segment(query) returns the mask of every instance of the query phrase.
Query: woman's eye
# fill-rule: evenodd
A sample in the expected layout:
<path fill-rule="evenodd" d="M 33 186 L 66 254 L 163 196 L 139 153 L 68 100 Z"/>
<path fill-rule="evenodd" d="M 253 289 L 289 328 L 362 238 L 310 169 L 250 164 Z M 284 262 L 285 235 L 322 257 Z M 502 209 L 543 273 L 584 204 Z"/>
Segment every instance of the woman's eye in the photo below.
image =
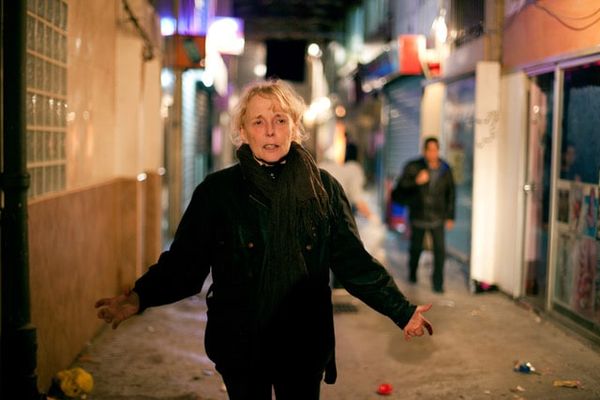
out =
<path fill-rule="evenodd" d="M 278 118 L 276 122 L 279 124 L 284 124 L 288 121 L 286 119 L 282 118 L 279 119 Z"/>
<path fill-rule="evenodd" d="M 253 125 L 261 125 L 262 123 L 262 121 L 260 120 L 255 120 L 253 123 Z"/>

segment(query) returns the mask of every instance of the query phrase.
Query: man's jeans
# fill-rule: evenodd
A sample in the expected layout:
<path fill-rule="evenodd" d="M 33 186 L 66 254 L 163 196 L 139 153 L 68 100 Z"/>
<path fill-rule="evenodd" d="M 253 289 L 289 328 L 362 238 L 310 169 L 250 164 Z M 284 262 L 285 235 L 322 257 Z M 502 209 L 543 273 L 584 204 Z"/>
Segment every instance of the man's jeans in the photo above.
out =
<path fill-rule="evenodd" d="M 426 230 L 431 233 L 433 245 L 434 267 L 432 277 L 432 282 L 433 290 L 439 292 L 443 291 L 444 272 L 445 252 L 444 224 L 431 228 L 420 228 L 412 224 L 411 227 L 411 235 L 409 268 L 410 270 L 409 280 L 416 283 L 418 265 L 420 256 L 423 249 L 423 241 Z"/>

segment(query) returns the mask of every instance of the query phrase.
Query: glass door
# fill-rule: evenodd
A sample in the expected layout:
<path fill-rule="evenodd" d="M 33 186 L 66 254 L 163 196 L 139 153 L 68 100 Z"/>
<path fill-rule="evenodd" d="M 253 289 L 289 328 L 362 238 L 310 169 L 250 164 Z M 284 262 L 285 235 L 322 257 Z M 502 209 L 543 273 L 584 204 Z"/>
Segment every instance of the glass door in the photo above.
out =
<path fill-rule="evenodd" d="M 473 180 L 475 109 L 475 77 L 471 76 L 467 78 L 448 83 L 446 89 L 441 147 L 442 153 L 452 168 L 455 182 L 456 194 L 456 206 L 455 225 L 453 229 L 446 233 L 446 251 L 454 258 L 460 261 L 466 275 L 470 276 L 470 265 L 472 226 Z"/>
<path fill-rule="evenodd" d="M 555 209 L 553 245 L 556 249 L 556 255 L 553 267 L 553 277 L 552 308 L 566 315 L 592 332 L 596 337 L 600 339 L 600 218 L 598 197 L 600 192 L 600 136 L 599 132 L 600 120 L 600 59 L 596 57 L 591 60 L 578 60 L 572 65 L 561 65 L 562 78 L 559 85 L 562 98 L 562 105 L 559 117 L 561 135 L 557 153 L 560 154 L 560 172 L 554 189 L 557 202 Z"/>
<path fill-rule="evenodd" d="M 524 250 L 524 292 L 529 301 L 536 306 L 543 308 L 546 301 L 547 287 L 549 220 L 551 186 L 552 124 L 554 72 L 530 77 L 528 134 L 527 145 L 527 162 L 526 181 L 522 189 L 526 192 Z"/>

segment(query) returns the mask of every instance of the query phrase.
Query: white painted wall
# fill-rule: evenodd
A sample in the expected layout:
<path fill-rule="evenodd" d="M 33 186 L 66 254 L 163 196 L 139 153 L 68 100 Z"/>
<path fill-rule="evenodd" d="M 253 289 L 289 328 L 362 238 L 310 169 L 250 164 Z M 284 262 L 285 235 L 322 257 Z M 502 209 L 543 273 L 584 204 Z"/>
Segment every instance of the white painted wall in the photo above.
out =
<path fill-rule="evenodd" d="M 115 152 L 116 174 L 122 176 L 135 176 L 140 173 L 148 170 L 155 171 L 163 165 L 163 138 L 162 119 L 160 115 L 161 88 L 160 81 L 161 60 L 157 57 L 147 63 L 142 59 L 143 43 L 137 35 L 124 31 L 118 31 L 116 42 L 116 58 L 115 62 L 116 80 L 116 100 L 115 105 L 116 127 Z"/>
<path fill-rule="evenodd" d="M 472 235 L 471 244 L 471 278 L 480 281 L 495 284 L 497 267 L 498 217 L 497 207 L 498 199 L 498 172 L 500 122 L 500 64 L 496 62 L 478 62 L 476 68 L 475 114 L 473 185 Z"/>
<path fill-rule="evenodd" d="M 115 119 L 115 78 L 116 13 L 113 4 L 116 0 L 111 1 L 109 7 L 103 2 L 69 1 L 67 40 L 68 57 L 67 62 L 67 132 L 66 145 L 67 167 L 67 189 L 72 189 L 106 180 L 114 175 Z"/>
<path fill-rule="evenodd" d="M 67 155 L 67 189 L 74 189 L 102 182 L 118 176 L 132 177 L 146 170 L 156 170 L 163 165 L 163 139 L 162 120 L 160 116 L 160 69 L 161 61 L 159 57 L 144 63 L 142 57 L 142 39 L 131 29 L 131 23 L 122 22 L 122 5 L 120 0 L 113 0 L 104 2 L 75 0 L 69 2 L 67 94 L 68 114 L 66 151 Z M 136 12 L 141 12 L 139 6 L 149 6 L 140 0 L 132 3 Z"/>
<path fill-rule="evenodd" d="M 498 176 L 498 222 L 497 263 L 496 277 L 498 286 L 505 292 L 516 298 L 522 296 L 523 278 L 523 262 L 524 218 L 525 198 L 522 188 L 526 178 L 527 108 L 527 92 L 528 78 L 522 71 L 503 75 L 501 79 L 501 133 L 499 137 L 499 157 L 498 164 L 500 172 Z"/>
<path fill-rule="evenodd" d="M 423 94 L 421 112 L 421 138 L 431 136 L 440 137 L 442 128 L 442 116 L 443 102 L 445 94 L 445 87 L 444 83 L 438 82 L 426 86 Z"/>
<path fill-rule="evenodd" d="M 162 60 L 157 56 L 151 61 L 145 63 L 144 73 L 142 81 L 143 88 L 142 99 L 142 112 L 139 138 L 141 143 L 140 148 L 141 152 L 140 157 L 140 169 L 144 171 L 155 171 L 164 166 L 163 146 L 164 148 L 163 120 L 160 114 L 162 91 L 160 81 L 160 76 L 162 65 Z"/>
<path fill-rule="evenodd" d="M 116 43 L 116 58 L 115 62 L 116 82 L 116 94 L 115 111 L 116 121 L 115 154 L 116 174 L 122 176 L 135 176 L 140 169 L 140 153 L 138 137 L 139 133 L 142 92 L 142 85 L 143 63 L 141 55 L 143 45 L 134 35 L 118 33 Z"/>

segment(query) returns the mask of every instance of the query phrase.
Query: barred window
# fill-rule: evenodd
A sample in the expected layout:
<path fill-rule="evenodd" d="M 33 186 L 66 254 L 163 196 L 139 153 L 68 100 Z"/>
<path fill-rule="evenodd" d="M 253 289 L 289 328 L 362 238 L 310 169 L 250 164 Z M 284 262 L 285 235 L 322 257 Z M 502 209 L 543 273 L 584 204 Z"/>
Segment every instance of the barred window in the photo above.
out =
<path fill-rule="evenodd" d="M 27 0 L 27 50 L 26 69 L 27 103 L 26 113 L 27 131 L 27 168 L 32 180 L 28 196 L 32 198 L 48 193 L 63 190 L 66 184 L 66 160 L 65 147 L 67 102 L 66 104 L 67 56 L 67 3 L 63 0 Z"/>
<path fill-rule="evenodd" d="M 453 41 L 454 47 L 459 47 L 483 35 L 485 24 L 485 0 L 452 0 L 452 5 L 450 13 L 449 29 L 455 33 Z"/>

